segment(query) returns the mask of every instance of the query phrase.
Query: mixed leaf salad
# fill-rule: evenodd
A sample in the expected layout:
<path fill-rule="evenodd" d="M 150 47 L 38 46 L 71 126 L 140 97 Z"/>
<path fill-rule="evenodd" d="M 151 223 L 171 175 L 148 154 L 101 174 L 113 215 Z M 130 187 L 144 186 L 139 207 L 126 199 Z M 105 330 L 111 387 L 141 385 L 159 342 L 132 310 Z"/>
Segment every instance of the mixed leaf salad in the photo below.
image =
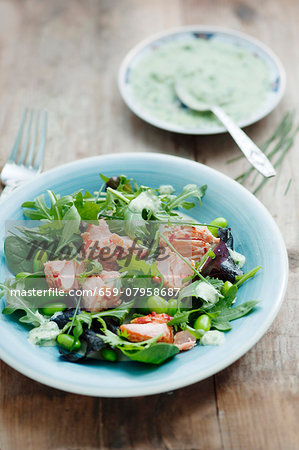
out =
<path fill-rule="evenodd" d="M 20 322 L 31 325 L 28 338 L 31 343 L 37 345 L 57 345 L 61 357 L 71 362 L 84 362 L 89 357 L 113 361 L 128 359 L 145 363 L 160 364 L 181 351 L 186 351 L 197 345 L 220 345 L 232 326 L 231 322 L 249 313 L 258 301 L 252 300 L 234 306 L 239 287 L 259 270 L 260 266 L 243 273 L 245 257 L 234 250 L 232 233 L 224 218 L 218 218 L 209 224 L 195 222 L 183 213 L 200 204 L 208 186 L 186 185 L 178 195 L 172 186 L 165 185 L 155 189 L 141 185 L 123 175 L 111 178 L 101 175 L 102 187 L 94 193 L 80 191 L 62 197 L 51 191 L 23 204 L 25 219 L 21 225 L 11 228 L 5 240 L 5 254 L 8 267 L 14 275 L 0 284 L 1 296 L 5 298 L 4 314 L 14 314 Z"/>

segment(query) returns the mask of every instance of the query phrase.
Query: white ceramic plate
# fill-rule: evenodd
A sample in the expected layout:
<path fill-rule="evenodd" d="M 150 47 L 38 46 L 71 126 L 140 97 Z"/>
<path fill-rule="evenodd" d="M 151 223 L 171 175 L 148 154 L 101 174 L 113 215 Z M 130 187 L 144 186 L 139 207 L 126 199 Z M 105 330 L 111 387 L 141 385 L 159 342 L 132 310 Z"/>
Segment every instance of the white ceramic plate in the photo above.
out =
<path fill-rule="evenodd" d="M 169 30 L 155 35 L 143 41 L 133 48 L 126 56 L 123 61 L 119 70 L 118 79 L 119 90 L 123 99 L 129 108 L 139 117 L 152 125 L 165 130 L 181 133 L 195 135 L 218 134 L 226 131 L 223 126 L 219 126 L 194 128 L 189 128 L 161 120 L 143 108 L 135 98 L 130 85 L 130 72 L 132 68 L 137 63 L 146 55 L 165 43 L 176 40 L 192 40 L 200 38 L 205 39 L 213 39 L 239 47 L 245 48 L 251 53 L 264 61 L 269 71 L 270 87 L 269 93 L 264 102 L 258 110 L 254 111 L 247 117 L 238 124 L 241 128 L 252 124 L 263 118 L 271 112 L 278 104 L 282 97 L 285 90 L 286 81 L 285 72 L 280 61 L 274 53 L 266 46 L 257 40 L 241 32 L 213 26 L 204 26 L 194 25 Z"/>

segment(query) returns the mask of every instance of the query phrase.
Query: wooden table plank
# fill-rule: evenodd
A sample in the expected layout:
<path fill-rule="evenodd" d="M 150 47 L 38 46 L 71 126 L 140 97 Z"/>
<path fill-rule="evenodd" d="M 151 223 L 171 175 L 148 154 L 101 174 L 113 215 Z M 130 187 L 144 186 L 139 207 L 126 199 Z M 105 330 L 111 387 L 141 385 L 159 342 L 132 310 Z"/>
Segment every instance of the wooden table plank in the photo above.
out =
<path fill-rule="evenodd" d="M 203 0 L 107 0 L 74 1 L 0 0 L 0 166 L 6 161 L 24 106 L 45 107 L 49 110 L 49 125 L 45 169 L 79 158 L 99 154 L 130 151 L 151 151 L 179 155 L 205 163 L 234 177 L 248 165 L 244 159 L 232 165 L 224 164 L 227 159 L 239 153 L 229 136 L 199 137 L 183 136 L 161 131 L 144 123 L 129 111 L 120 98 L 116 83 L 117 70 L 122 58 L 131 47 L 147 36 L 168 27 L 196 23 L 210 23 L 242 30 L 264 41 L 281 57 L 288 74 L 288 89 L 282 105 L 266 119 L 248 129 L 249 134 L 258 142 L 262 142 L 272 131 L 284 112 L 298 105 L 298 24 L 299 4 L 295 1 L 265 0 L 262 5 L 256 0 L 239 1 Z M 298 313 L 295 307 L 299 294 L 298 197 L 298 143 L 285 163 L 277 188 L 273 179 L 259 196 L 274 216 L 283 233 L 290 255 L 291 270 L 288 295 L 278 317 L 264 338 L 240 360 L 214 377 L 172 393 L 132 399 L 101 399 L 64 393 L 32 381 L 2 363 L 0 367 L 0 450 L 37 449 L 96 449 L 100 448 L 149 449 L 275 449 L 292 450 L 298 448 L 296 422 L 298 399 L 297 367 L 298 349 L 296 345 Z M 283 193 L 290 177 L 294 179 L 287 197 Z"/>
<path fill-rule="evenodd" d="M 295 161 L 298 161 L 298 143 L 283 166 L 283 170 L 279 177 L 270 181 L 259 197 L 278 222 L 285 238 L 287 247 L 292 257 L 288 296 L 277 318 L 267 334 L 255 347 L 236 363 L 216 376 L 216 393 L 220 427 L 224 449 L 298 449 L 298 434 L 296 420 L 298 413 L 298 347 L 298 314 L 294 310 L 295 300 L 298 296 L 298 245 L 293 243 L 298 242 L 298 178 Z M 287 71 L 289 85 L 284 100 L 274 113 L 259 123 L 246 129 L 255 142 L 263 142 L 273 131 L 285 111 L 295 108 L 299 98 L 295 85 L 298 68 L 298 50 L 294 40 L 298 38 L 298 25 L 295 18 L 299 16 L 299 4 L 294 2 L 283 3 L 279 2 L 265 2 L 262 9 L 257 2 L 252 1 L 245 4 L 230 1 L 230 8 L 226 3 L 218 1 L 214 6 L 217 10 L 216 23 L 220 24 L 229 22 L 230 26 L 240 28 L 240 18 L 243 30 L 268 44 L 281 58 Z M 197 160 L 212 166 L 231 176 L 239 175 L 247 166 L 247 161 L 242 161 L 229 165 L 223 165 L 224 161 L 231 157 L 232 151 L 237 152 L 236 147 L 228 137 L 224 140 L 220 137 L 212 138 L 197 138 Z M 201 11 L 195 7 L 197 3 L 190 1 L 185 10 L 185 20 L 187 24 L 197 22 L 201 19 Z M 277 31 L 277 23 L 283 16 L 285 23 L 283 38 Z M 205 13 L 205 23 L 214 22 L 211 9 L 207 6 Z M 288 195 L 283 195 L 290 177 L 294 183 Z"/>

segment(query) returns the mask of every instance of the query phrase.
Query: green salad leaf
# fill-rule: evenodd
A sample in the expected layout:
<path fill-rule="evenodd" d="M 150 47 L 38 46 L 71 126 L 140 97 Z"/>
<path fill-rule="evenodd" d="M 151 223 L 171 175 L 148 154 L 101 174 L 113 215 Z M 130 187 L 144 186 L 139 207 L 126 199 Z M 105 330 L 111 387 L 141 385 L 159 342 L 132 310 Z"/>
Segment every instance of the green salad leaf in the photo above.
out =
<path fill-rule="evenodd" d="M 227 331 L 231 329 L 230 322 L 246 315 L 251 311 L 258 302 L 259 301 L 251 300 L 253 301 L 248 301 L 241 304 L 235 307 L 231 308 L 224 308 L 218 311 L 218 315 L 214 318 L 212 318 L 212 326 L 220 331 Z"/>
<path fill-rule="evenodd" d="M 196 309 L 198 310 L 194 310 L 180 311 L 176 312 L 172 319 L 167 323 L 170 326 L 175 326 L 176 330 L 178 326 L 182 329 L 186 327 L 189 321 L 189 317 L 191 313 L 198 311 L 200 311 L 200 309 Z"/>
<path fill-rule="evenodd" d="M 137 275 L 141 275 L 144 277 L 149 277 L 151 278 L 159 275 L 159 271 L 157 267 L 156 263 L 149 264 L 145 259 L 141 259 L 135 255 L 131 255 L 129 262 L 126 258 L 118 261 L 118 263 L 121 268 L 119 271 L 121 273 L 125 273 L 126 277 L 132 277 Z"/>
<path fill-rule="evenodd" d="M 134 305 L 134 299 L 133 301 L 121 304 L 119 307 L 113 309 L 107 310 L 102 311 L 98 313 L 91 313 L 92 319 L 95 319 L 105 317 L 113 317 L 119 319 L 120 323 L 122 323 L 125 318 L 129 313 L 130 312 L 130 308 Z"/>
<path fill-rule="evenodd" d="M 210 307 L 217 303 L 222 296 L 219 291 L 215 286 L 221 286 L 218 279 L 214 284 L 213 280 L 209 277 L 207 281 L 197 280 L 188 285 L 182 289 L 179 295 L 178 299 L 179 303 L 183 298 L 189 297 L 193 297 L 200 298 L 203 303 L 203 307 Z"/>
<path fill-rule="evenodd" d="M 102 329 L 103 333 L 98 335 L 105 343 L 117 348 L 126 356 L 130 359 L 136 361 L 153 364 L 160 364 L 172 357 L 179 352 L 179 348 L 172 344 L 160 343 L 156 343 L 160 336 L 141 342 L 135 343 L 124 339 L 125 333 L 121 336 L 114 333 L 107 329 L 105 324 Z"/>
<path fill-rule="evenodd" d="M 194 184 L 188 184 L 183 188 L 182 192 L 168 203 L 168 208 L 169 210 L 180 207 L 180 206 L 184 206 L 186 199 L 190 197 L 196 197 L 198 200 L 198 204 L 200 205 L 201 204 L 201 200 L 204 196 L 207 189 L 207 185 L 199 186 L 198 186 Z M 190 209 L 191 205 L 189 204 L 187 208 L 188 209 Z"/>
<path fill-rule="evenodd" d="M 77 209 L 80 216 L 82 220 L 86 220 L 91 221 L 97 220 L 98 215 L 101 207 L 101 203 L 97 201 L 97 199 L 91 194 L 87 191 L 86 191 L 84 195 L 81 191 L 75 195 L 74 204 Z"/>
<path fill-rule="evenodd" d="M 261 266 L 257 266 L 246 273 L 240 276 L 236 276 L 236 281 L 235 285 L 238 287 L 240 286 L 246 281 L 254 276 L 261 268 Z"/>
<path fill-rule="evenodd" d="M 149 347 L 138 351 L 127 351 L 123 349 L 122 353 L 132 360 L 135 361 L 151 364 L 162 364 L 168 359 L 172 357 L 179 352 L 178 347 L 172 344 L 164 343 L 156 343 L 158 344 L 153 344 Z"/>
<path fill-rule="evenodd" d="M 80 226 L 81 218 L 77 209 L 73 204 L 67 211 L 63 217 L 64 222 L 60 239 L 58 244 L 57 253 L 63 248 L 72 243 L 74 239 L 74 235 L 80 233 Z"/>
<path fill-rule="evenodd" d="M 38 326 L 45 322 L 44 317 L 39 313 L 37 308 L 33 306 L 32 297 L 22 297 L 15 294 L 15 290 L 19 290 L 21 291 L 25 288 L 25 284 L 24 280 L 18 281 L 16 283 L 15 279 L 7 279 L 4 283 L 0 283 L 1 296 L 5 296 L 5 307 L 2 311 L 2 314 L 9 315 L 13 313 L 18 310 L 22 311 L 24 313 L 22 317 L 18 318 L 20 322 L 34 325 L 34 326 Z"/>
<path fill-rule="evenodd" d="M 183 288 L 175 300 L 178 307 L 172 319 L 167 324 L 177 330 L 187 330 L 199 340 L 205 331 L 193 328 L 196 318 L 202 314 L 210 316 L 212 328 L 222 331 L 231 329 L 230 322 L 247 314 L 255 307 L 257 301 L 251 301 L 232 307 L 239 286 L 254 275 L 260 266 L 235 279 L 237 281 L 222 295 L 223 281 L 216 278 L 204 277 L 201 270 L 208 258 L 215 258 L 215 253 L 211 250 L 194 266 L 192 262 L 181 255 L 161 231 L 160 223 L 169 224 L 185 223 L 177 208 L 190 209 L 200 204 L 208 186 L 186 185 L 178 195 L 174 195 L 174 189 L 169 185 L 155 189 L 141 185 L 123 175 L 112 177 L 101 174 L 102 183 L 98 191 L 93 193 L 80 190 L 68 195 L 60 196 L 49 190 L 30 201 L 23 203 L 24 215 L 28 219 L 40 221 L 39 225 L 31 228 L 32 224 L 16 227 L 5 240 L 4 250 L 9 267 L 16 276 L 0 284 L 0 297 L 5 296 L 6 305 L 2 314 L 11 314 L 16 311 L 22 311 L 19 321 L 36 326 L 42 325 L 49 319 L 40 314 L 38 308 L 45 298 L 29 294 L 31 288 L 47 290 L 48 286 L 46 282 L 43 267 L 44 261 L 77 259 L 82 243 L 81 231 L 85 228 L 87 220 L 97 224 L 99 218 L 106 218 L 111 232 L 130 237 L 136 245 L 136 251 L 117 261 L 121 277 L 117 281 L 127 296 L 127 288 L 136 289 L 137 293 L 133 301 L 125 303 L 116 308 L 93 312 L 84 311 L 80 306 L 81 298 L 74 309 L 65 309 L 63 317 L 52 318 L 61 324 L 61 333 L 73 333 L 75 343 L 78 339 L 83 341 L 86 349 L 83 359 L 92 351 L 108 346 L 116 349 L 131 360 L 151 364 L 161 364 L 179 352 L 179 348 L 172 344 L 158 342 L 160 336 L 141 342 L 130 342 L 129 337 L 125 332 L 118 331 L 119 324 L 139 310 L 147 310 L 147 302 L 149 295 L 138 293 L 141 288 L 147 293 L 153 288 L 164 286 L 164 279 L 153 259 L 160 245 L 160 239 L 191 268 L 194 274 L 185 281 L 192 282 Z M 78 276 L 81 285 L 87 277 L 100 274 L 103 268 L 99 261 L 85 261 L 85 271 Z M 194 299 L 194 309 L 185 310 L 188 303 L 186 296 Z M 73 355 L 69 355 L 70 361 L 80 360 Z M 22 295 L 15 294 L 18 290 L 22 291 Z M 145 260 L 145 253 L 150 251 Z"/>
<path fill-rule="evenodd" d="M 11 271 L 15 274 L 19 272 L 33 272 L 33 258 L 29 258 L 30 253 L 32 248 L 32 244 L 18 236 L 11 235 L 6 237 L 4 245 L 4 248 L 6 259 L 7 264 Z"/>

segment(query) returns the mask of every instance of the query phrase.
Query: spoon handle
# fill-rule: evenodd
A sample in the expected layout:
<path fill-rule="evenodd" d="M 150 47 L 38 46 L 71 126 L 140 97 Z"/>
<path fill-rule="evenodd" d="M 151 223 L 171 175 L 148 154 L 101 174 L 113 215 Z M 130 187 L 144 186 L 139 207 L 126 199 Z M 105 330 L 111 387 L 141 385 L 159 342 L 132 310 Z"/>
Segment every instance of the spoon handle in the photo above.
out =
<path fill-rule="evenodd" d="M 223 124 L 235 141 L 247 159 L 263 176 L 267 177 L 271 177 L 277 174 L 269 160 L 266 156 L 256 145 L 239 127 L 224 111 L 223 109 L 217 106 L 213 106 L 211 110 Z"/>

